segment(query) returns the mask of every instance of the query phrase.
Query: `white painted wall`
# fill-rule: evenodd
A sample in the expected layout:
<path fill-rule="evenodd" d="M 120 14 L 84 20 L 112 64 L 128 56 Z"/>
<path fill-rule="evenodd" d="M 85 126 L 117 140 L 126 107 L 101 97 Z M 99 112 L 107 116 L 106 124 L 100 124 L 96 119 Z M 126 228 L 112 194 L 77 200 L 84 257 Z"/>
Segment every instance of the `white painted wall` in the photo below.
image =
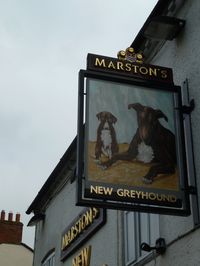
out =
<path fill-rule="evenodd" d="M 91 259 L 90 265 L 95 266 L 100 266 L 106 264 L 110 266 L 114 266 L 121 265 L 121 261 L 119 265 L 120 255 L 119 251 L 118 253 L 121 234 L 117 231 L 118 225 L 118 211 L 107 211 L 107 221 L 105 225 L 77 251 L 62 263 L 60 260 L 61 242 L 61 237 L 62 233 L 69 225 L 78 215 L 82 211 L 82 207 L 75 207 L 76 186 L 75 182 L 71 184 L 69 182 L 56 196 L 51 202 L 46 211 L 46 221 L 42 226 L 42 222 L 37 226 L 36 237 L 37 242 L 36 246 L 34 262 L 34 266 L 39 266 L 43 258 L 47 252 L 53 248 L 55 248 L 55 265 L 58 266 L 60 265 L 65 266 L 72 265 L 72 259 L 77 255 L 78 255 L 81 249 L 90 245 L 92 246 Z"/>
<path fill-rule="evenodd" d="M 0 266 L 32 266 L 33 258 L 33 252 L 26 248 L 22 245 L 6 244 L 0 244 Z"/>
<path fill-rule="evenodd" d="M 200 26 L 200 18 L 199 14 L 200 8 L 200 0 L 187 0 L 184 5 L 176 16 L 187 21 L 184 29 L 176 39 L 172 41 L 167 41 L 160 51 L 151 63 L 154 64 L 172 68 L 174 76 L 174 83 L 181 86 L 186 79 L 188 79 L 189 85 L 189 91 L 190 99 L 194 98 L 195 102 L 195 109 L 191 115 L 194 146 L 194 155 L 198 188 L 199 193 L 200 191 L 200 154 L 199 150 L 200 144 L 200 125 L 199 121 L 200 117 Z M 195 266 L 200 265 L 199 252 L 199 245 L 200 229 L 197 228 L 193 233 L 194 224 L 193 223 L 193 215 L 186 217 L 160 216 L 160 223 L 161 237 L 164 237 L 169 246 L 165 255 L 157 258 L 156 265 L 164 266 L 172 265 L 179 266 Z M 188 232 L 188 235 L 179 240 L 179 238 Z M 153 261 L 147 265 L 155 265 Z M 200 192 L 199 194 L 199 201 L 200 199 Z"/>

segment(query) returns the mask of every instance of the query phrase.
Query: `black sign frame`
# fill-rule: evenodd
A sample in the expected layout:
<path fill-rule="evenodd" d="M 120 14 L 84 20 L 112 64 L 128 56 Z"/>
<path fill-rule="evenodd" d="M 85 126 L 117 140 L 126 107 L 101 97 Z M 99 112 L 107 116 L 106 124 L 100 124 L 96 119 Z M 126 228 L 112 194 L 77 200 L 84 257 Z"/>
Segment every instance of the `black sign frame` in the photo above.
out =
<path fill-rule="evenodd" d="M 181 98 L 181 87 L 176 86 L 172 83 L 168 84 L 149 80 L 139 79 L 128 76 L 110 73 L 105 73 L 98 71 L 80 70 L 79 75 L 79 88 L 78 111 L 77 159 L 77 205 L 82 206 L 93 206 L 114 209 L 164 214 L 171 215 L 186 216 L 190 215 L 190 209 L 188 187 L 187 168 L 185 152 L 183 121 L 182 105 Z M 86 84 L 87 79 L 97 80 L 136 86 L 141 87 L 145 87 L 151 90 L 165 91 L 173 94 L 176 99 L 176 105 L 174 108 L 177 115 L 176 120 L 178 126 L 176 128 L 176 146 L 177 158 L 179 162 L 178 164 L 178 168 L 180 175 L 180 185 L 178 199 L 174 205 L 173 200 L 171 201 L 163 203 L 155 199 L 156 195 L 160 195 L 157 190 L 146 189 L 146 190 L 131 188 L 129 192 L 132 193 L 132 197 L 117 197 L 117 189 L 122 189 L 122 191 L 129 189 L 126 185 L 119 185 L 88 181 L 85 170 L 86 170 L 85 150 L 85 136 L 86 138 L 88 128 L 86 114 L 87 113 L 86 106 L 87 99 Z M 140 199 L 136 198 L 136 194 L 142 191 L 149 196 L 145 199 Z M 106 189 L 107 190 L 112 189 L 111 196 L 101 192 Z M 163 195 L 174 196 L 173 191 L 168 191 Z M 96 187 L 100 189 L 100 193 L 94 192 Z M 91 184 L 93 187 L 93 195 L 91 192 Z"/>

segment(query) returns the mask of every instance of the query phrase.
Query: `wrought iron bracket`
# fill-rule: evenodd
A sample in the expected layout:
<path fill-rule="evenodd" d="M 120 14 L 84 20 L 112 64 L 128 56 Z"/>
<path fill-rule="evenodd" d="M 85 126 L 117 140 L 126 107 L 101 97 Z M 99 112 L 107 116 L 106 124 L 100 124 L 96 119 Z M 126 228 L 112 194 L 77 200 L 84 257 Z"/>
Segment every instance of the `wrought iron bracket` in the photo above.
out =
<path fill-rule="evenodd" d="M 156 241 L 156 242 L 155 246 L 152 247 L 147 244 L 148 243 L 143 242 L 140 247 L 141 249 L 142 250 L 148 252 L 153 251 L 151 250 L 156 250 L 156 253 L 159 254 L 164 254 L 166 250 L 166 246 L 165 239 L 163 238 L 158 238 Z"/>
<path fill-rule="evenodd" d="M 175 108 L 178 109 L 184 114 L 192 114 L 190 113 L 194 110 L 195 106 L 195 103 L 193 98 L 192 100 L 191 98 L 190 103 L 189 105 L 184 105 L 179 108 Z"/>
<path fill-rule="evenodd" d="M 185 189 L 186 193 L 193 195 L 197 195 L 197 188 L 194 186 L 189 186 Z"/>

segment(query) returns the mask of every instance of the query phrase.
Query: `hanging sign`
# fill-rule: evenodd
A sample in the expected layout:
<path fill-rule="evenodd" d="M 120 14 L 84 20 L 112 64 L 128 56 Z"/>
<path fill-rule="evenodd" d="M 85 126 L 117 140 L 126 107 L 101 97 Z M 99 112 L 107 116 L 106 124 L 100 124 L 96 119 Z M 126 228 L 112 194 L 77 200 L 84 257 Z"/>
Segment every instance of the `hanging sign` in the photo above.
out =
<path fill-rule="evenodd" d="M 189 215 L 189 200 L 186 192 L 187 184 L 187 172 L 185 154 L 183 123 L 183 115 L 181 111 L 181 89 L 173 84 L 172 69 L 155 66 L 145 65 L 137 61 L 142 58 L 135 55 L 135 61 L 118 59 L 88 54 L 88 69 L 79 71 L 79 106 L 78 129 L 78 168 L 77 172 L 78 178 L 78 205 L 91 205 L 117 209 L 178 215 Z"/>

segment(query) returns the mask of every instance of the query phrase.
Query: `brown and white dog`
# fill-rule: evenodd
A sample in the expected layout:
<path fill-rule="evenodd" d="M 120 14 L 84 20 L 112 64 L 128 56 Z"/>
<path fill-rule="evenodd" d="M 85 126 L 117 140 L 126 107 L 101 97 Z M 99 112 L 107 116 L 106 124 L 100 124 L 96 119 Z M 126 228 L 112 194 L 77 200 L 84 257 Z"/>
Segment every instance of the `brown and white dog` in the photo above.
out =
<path fill-rule="evenodd" d="M 112 158 L 113 154 L 117 153 L 119 149 L 117 141 L 116 134 L 115 130 L 113 126 L 117 121 L 117 118 L 111 113 L 106 111 L 102 111 L 96 115 L 97 119 L 101 122 L 100 123 L 97 129 L 97 137 L 95 149 L 95 156 L 96 160 L 100 160 L 101 155 L 103 155 L 109 158 L 109 159 Z"/>

